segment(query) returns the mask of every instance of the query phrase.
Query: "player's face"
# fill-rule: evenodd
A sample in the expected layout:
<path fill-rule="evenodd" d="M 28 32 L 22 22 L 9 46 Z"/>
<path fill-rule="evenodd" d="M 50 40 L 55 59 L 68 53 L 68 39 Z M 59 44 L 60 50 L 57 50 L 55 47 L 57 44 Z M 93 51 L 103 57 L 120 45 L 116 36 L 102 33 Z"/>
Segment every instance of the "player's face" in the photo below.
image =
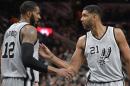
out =
<path fill-rule="evenodd" d="M 85 29 L 87 30 L 91 28 L 92 26 L 92 14 L 87 11 L 88 10 L 83 10 L 82 13 L 81 21 L 84 28 Z"/>
<path fill-rule="evenodd" d="M 41 18 L 40 14 L 40 10 L 39 7 L 35 7 L 37 8 L 32 12 L 32 14 L 30 18 L 30 23 L 33 25 L 37 24 L 40 18 Z"/>

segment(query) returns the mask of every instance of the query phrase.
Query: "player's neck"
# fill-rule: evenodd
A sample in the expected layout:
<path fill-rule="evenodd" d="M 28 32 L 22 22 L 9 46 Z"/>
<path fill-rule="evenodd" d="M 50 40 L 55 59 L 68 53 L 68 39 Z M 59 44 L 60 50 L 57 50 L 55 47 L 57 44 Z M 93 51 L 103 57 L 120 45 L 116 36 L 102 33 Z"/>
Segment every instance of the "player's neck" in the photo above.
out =
<path fill-rule="evenodd" d="M 21 16 L 19 23 L 20 22 L 25 22 L 30 23 L 30 19 L 24 16 Z"/>
<path fill-rule="evenodd" d="M 93 35 L 98 38 L 102 37 L 102 36 L 106 30 L 106 26 L 104 26 L 101 22 L 97 22 L 93 27 L 92 30 L 91 30 Z"/>

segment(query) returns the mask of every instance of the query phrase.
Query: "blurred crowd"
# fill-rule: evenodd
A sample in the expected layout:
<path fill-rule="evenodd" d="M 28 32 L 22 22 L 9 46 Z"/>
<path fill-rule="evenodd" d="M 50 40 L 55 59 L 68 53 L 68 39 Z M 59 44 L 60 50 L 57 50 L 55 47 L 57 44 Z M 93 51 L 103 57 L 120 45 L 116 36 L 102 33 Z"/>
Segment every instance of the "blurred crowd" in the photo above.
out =
<path fill-rule="evenodd" d="M 73 53 L 74 52 L 77 39 L 82 35 L 86 33 L 86 32 L 83 28 L 80 22 L 80 20 L 82 9 L 80 8 L 75 8 L 74 4 L 73 3 L 61 2 L 63 3 L 47 2 L 42 2 L 44 3 L 39 3 L 39 4 L 41 8 L 41 14 L 42 18 L 39 23 L 38 26 L 45 27 L 49 27 L 53 28 L 53 34 L 47 36 L 43 34 L 39 33 L 40 41 L 42 43 L 46 44 L 51 50 L 54 54 L 63 60 L 69 62 Z M 103 4 L 99 3 L 99 5 L 103 8 L 104 14 L 103 20 L 105 25 L 111 25 L 113 26 L 122 28 L 127 38 L 129 43 L 130 43 L 130 34 L 130 22 L 129 24 L 130 18 L 130 5 L 128 4 Z M 88 70 L 86 62 L 81 68 L 79 73 L 70 81 L 68 81 L 61 77 L 57 77 L 56 75 L 50 74 L 40 74 L 40 86 L 85 86 L 86 80 L 85 82 L 86 77 L 86 73 Z M 12 24 L 19 21 L 19 20 L 18 16 L 12 15 L 10 13 L 10 17 L 8 16 L 0 15 L 0 44 L 1 46 L 3 36 L 8 27 Z M 44 60 L 40 60 L 46 63 L 44 64 L 50 64 L 56 67 L 55 65 Z M 127 6 L 127 10 L 126 8 Z"/>

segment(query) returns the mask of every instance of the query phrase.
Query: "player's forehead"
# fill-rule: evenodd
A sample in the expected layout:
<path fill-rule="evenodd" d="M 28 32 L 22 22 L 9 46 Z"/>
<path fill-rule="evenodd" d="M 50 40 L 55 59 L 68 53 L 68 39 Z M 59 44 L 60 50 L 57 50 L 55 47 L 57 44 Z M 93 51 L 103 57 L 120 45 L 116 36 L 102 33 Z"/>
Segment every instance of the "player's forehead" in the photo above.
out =
<path fill-rule="evenodd" d="M 40 12 L 40 8 L 37 6 L 36 6 L 34 11 L 37 12 L 41 13 Z"/>
<path fill-rule="evenodd" d="M 90 14 L 87 10 L 83 10 L 82 13 L 82 15 L 89 15 Z"/>

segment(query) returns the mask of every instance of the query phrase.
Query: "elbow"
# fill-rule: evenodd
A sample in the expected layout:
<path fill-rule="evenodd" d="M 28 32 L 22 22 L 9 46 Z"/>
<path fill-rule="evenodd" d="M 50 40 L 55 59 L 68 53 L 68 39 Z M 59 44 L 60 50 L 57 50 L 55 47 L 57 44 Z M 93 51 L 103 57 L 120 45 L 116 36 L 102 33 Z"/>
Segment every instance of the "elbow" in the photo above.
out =
<path fill-rule="evenodd" d="M 24 66 L 24 67 L 28 67 L 29 65 L 29 63 L 27 59 L 22 57 L 22 62 Z"/>
<path fill-rule="evenodd" d="M 130 66 L 130 58 L 125 60 L 125 64 Z"/>
<path fill-rule="evenodd" d="M 128 58 L 129 59 L 125 59 L 124 62 L 124 67 L 129 77 L 130 77 L 130 59 Z"/>
<path fill-rule="evenodd" d="M 21 46 L 21 51 L 22 57 L 21 57 L 23 64 L 25 67 L 29 67 L 31 64 L 32 59 L 34 50 L 34 46 L 32 44 L 28 43 L 23 43 Z"/>
<path fill-rule="evenodd" d="M 25 68 L 26 67 L 30 67 L 31 65 L 32 59 L 33 59 L 31 54 L 22 54 L 22 62 Z"/>

